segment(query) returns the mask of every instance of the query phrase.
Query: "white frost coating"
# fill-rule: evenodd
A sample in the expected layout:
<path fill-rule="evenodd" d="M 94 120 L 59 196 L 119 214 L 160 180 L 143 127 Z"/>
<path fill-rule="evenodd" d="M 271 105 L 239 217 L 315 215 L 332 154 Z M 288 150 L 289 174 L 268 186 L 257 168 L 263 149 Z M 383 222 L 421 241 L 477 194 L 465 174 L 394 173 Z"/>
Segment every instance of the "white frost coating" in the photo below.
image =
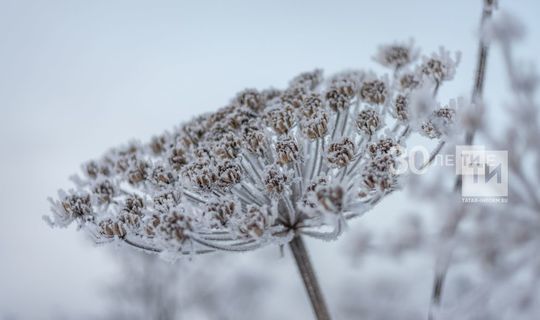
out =
<path fill-rule="evenodd" d="M 91 234 L 98 243 L 118 241 L 148 252 L 158 253 L 170 260 L 180 256 L 219 250 L 236 252 L 255 249 L 268 244 L 286 244 L 297 233 L 328 240 L 337 238 L 346 227 L 346 220 L 363 214 L 400 186 L 395 169 L 399 148 L 416 128 L 409 121 L 409 96 L 428 89 L 433 100 L 433 90 L 454 76 L 457 59 L 453 60 L 445 50 L 424 58 L 419 66 L 410 65 L 420 53 L 411 42 L 380 47 L 377 60 L 390 68 L 392 75 L 377 75 L 372 72 L 350 71 L 337 74 L 325 81 L 321 70 L 303 73 L 293 79 L 285 90 L 263 90 L 247 89 L 241 92 L 225 107 L 215 112 L 202 115 L 145 143 L 135 141 L 111 150 L 99 159 L 83 164 L 83 176 L 74 178 L 76 191 L 62 192 L 53 204 L 52 225 L 66 226 L 74 221 Z M 430 120 L 434 131 L 440 132 L 449 122 L 436 119 L 430 112 L 416 112 L 413 118 L 421 123 Z M 397 106 L 395 102 L 398 95 L 402 97 Z"/>

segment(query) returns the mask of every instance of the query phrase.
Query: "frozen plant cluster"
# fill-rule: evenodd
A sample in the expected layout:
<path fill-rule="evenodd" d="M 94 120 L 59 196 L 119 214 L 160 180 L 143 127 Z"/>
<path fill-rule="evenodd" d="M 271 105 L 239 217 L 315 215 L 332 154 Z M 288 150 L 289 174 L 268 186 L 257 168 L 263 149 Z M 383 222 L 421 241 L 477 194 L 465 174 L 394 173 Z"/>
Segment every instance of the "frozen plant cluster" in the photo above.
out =
<path fill-rule="evenodd" d="M 83 176 L 74 176 L 75 190 L 60 191 L 57 199 L 51 200 L 53 216 L 46 219 L 54 226 L 64 227 L 72 223 L 87 231 L 99 243 L 118 241 L 148 252 L 162 253 L 169 257 L 220 250 L 231 251 L 246 251 L 268 244 L 286 244 L 298 234 L 328 240 L 337 238 L 343 232 L 347 220 L 364 214 L 387 195 L 400 187 L 400 173 L 396 169 L 405 142 L 414 131 L 433 139 L 438 139 L 445 135 L 454 121 L 455 110 L 436 103 L 434 99 L 439 87 L 454 76 L 459 57 L 452 58 L 446 49 L 417 60 L 419 52 L 410 41 L 380 47 L 375 59 L 390 70 L 389 75 L 378 75 L 371 71 L 348 71 L 324 78 L 321 70 L 303 73 L 291 80 L 287 88 L 261 90 L 247 89 L 237 94 L 228 105 L 215 112 L 201 115 L 144 143 L 134 141 L 109 151 L 99 159 L 83 164 Z"/>

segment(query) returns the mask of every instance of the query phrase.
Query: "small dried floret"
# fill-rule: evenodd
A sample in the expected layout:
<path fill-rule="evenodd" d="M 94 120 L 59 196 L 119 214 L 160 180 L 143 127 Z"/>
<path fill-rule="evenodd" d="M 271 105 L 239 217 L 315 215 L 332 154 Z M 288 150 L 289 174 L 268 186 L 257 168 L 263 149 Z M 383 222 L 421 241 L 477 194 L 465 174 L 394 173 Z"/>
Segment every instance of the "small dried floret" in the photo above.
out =
<path fill-rule="evenodd" d="M 290 107 L 296 109 L 301 107 L 304 99 L 308 93 L 308 89 L 302 86 L 297 86 L 295 87 L 291 87 L 284 91 L 280 98 L 280 102 L 285 106 Z"/>
<path fill-rule="evenodd" d="M 319 205 L 327 212 L 338 213 L 342 212 L 344 205 L 344 197 L 345 193 L 342 187 L 338 185 L 321 185 L 316 188 L 315 192 Z"/>
<path fill-rule="evenodd" d="M 340 140 L 340 141 L 332 143 L 328 148 L 328 154 L 327 158 L 328 162 L 338 166 L 338 167 L 342 167 L 348 165 L 354 156 L 355 150 L 355 146 L 353 141 L 350 138 L 346 137 Z"/>
<path fill-rule="evenodd" d="M 149 179 L 154 185 L 159 186 L 167 186 L 174 182 L 175 180 L 175 175 L 168 169 L 161 165 L 158 165 L 152 169 L 152 172 Z"/>
<path fill-rule="evenodd" d="M 312 93 L 304 98 L 303 103 L 300 109 L 299 110 L 299 114 L 303 117 L 309 118 L 312 117 L 320 110 L 324 107 L 322 97 L 317 93 Z"/>
<path fill-rule="evenodd" d="M 396 160 L 394 156 L 389 154 L 385 154 L 371 159 L 366 165 L 362 174 L 362 180 L 365 187 L 369 190 L 377 189 L 384 192 L 390 190 L 395 185 L 396 181 L 395 168 L 396 170 Z"/>
<path fill-rule="evenodd" d="M 421 81 L 418 76 L 414 73 L 404 73 L 399 79 L 399 84 L 401 89 L 404 90 L 410 90 L 415 89 L 420 85 Z"/>
<path fill-rule="evenodd" d="M 294 124 L 295 119 L 293 111 L 290 107 L 286 106 L 281 106 L 279 107 L 275 107 L 269 110 L 265 113 L 265 119 L 268 125 L 272 127 L 278 134 L 286 134 L 291 129 Z"/>
<path fill-rule="evenodd" d="M 370 136 L 374 134 L 378 130 L 382 127 L 382 121 L 380 117 L 378 112 L 371 108 L 369 108 L 359 112 L 356 119 L 356 124 L 359 131 L 365 135 Z"/>
<path fill-rule="evenodd" d="M 182 133 L 180 137 L 183 142 L 188 146 L 197 145 L 203 137 L 207 130 L 206 123 L 208 119 L 208 115 L 204 115 L 195 118 L 188 122 L 183 125 L 181 129 Z"/>
<path fill-rule="evenodd" d="M 109 219 L 104 220 L 99 223 L 99 233 L 103 236 L 107 238 L 112 238 L 116 236 L 117 237 L 121 238 L 125 237 L 127 233 L 122 222 L 120 221 L 109 218 Z"/>
<path fill-rule="evenodd" d="M 274 221 L 274 217 L 269 213 L 267 207 L 261 207 L 253 205 L 248 205 L 245 212 L 239 219 L 239 223 L 238 230 L 240 234 L 247 236 L 255 237 L 259 237 L 271 226 Z"/>
<path fill-rule="evenodd" d="M 217 180 L 217 176 L 210 166 L 209 162 L 203 160 L 199 160 L 194 162 L 187 165 L 184 170 L 184 174 L 188 177 L 191 183 L 197 187 L 202 190 L 208 190 L 212 188 Z"/>
<path fill-rule="evenodd" d="M 175 208 L 181 201 L 181 194 L 179 191 L 172 189 L 174 190 L 168 190 L 159 192 L 154 195 L 152 199 L 154 204 L 154 208 L 158 211 L 163 212 L 168 212 L 171 208 Z"/>
<path fill-rule="evenodd" d="M 132 165 L 129 171 L 128 172 L 128 182 L 132 184 L 136 184 L 141 182 L 147 179 L 148 175 L 149 165 L 146 161 L 138 160 L 137 159 Z"/>
<path fill-rule="evenodd" d="M 395 155 L 401 155 L 401 145 L 392 138 L 382 138 L 376 142 L 369 144 L 368 149 L 371 158 L 374 158 L 379 155 L 384 155 L 388 154 Z"/>
<path fill-rule="evenodd" d="M 142 209 L 144 208 L 144 203 L 143 199 L 139 196 L 135 194 L 130 194 L 125 200 L 124 208 L 123 211 L 134 214 L 139 215 L 143 214 L 142 213 Z"/>
<path fill-rule="evenodd" d="M 213 152 L 211 148 L 210 144 L 202 143 L 197 148 L 193 149 L 193 154 L 197 159 L 199 161 L 210 161 L 214 156 Z"/>
<path fill-rule="evenodd" d="M 90 178 L 95 179 L 100 175 L 109 176 L 111 173 L 111 169 L 108 162 L 106 161 L 101 162 L 93 161 L 89 161 L 89 162 L 83 165 L 83 170 L 86 175 Z"/>
<path fill-rule="evenodd" d="M 414 61 L 417 57 L 417 51 L 413 47 L 413 42 L 411 41 L 408 43 L 397 43 L 389 45 L 380 46 L 377 54 L 375 60 L 382 64 L 384 66 L 391 67 L 395 69 L 398 69 Z"/>
<path fill-rule="evenodd" d="M 154 155 L 161 155 L 166 150 L 167 146 L 167 139 L 165 135 L 159 135 L 161 136 L 156 136 L 152 138 L 150 144 L 149 142 L 149 146 Z"/>
<path fill-rule="evenodd" d="M 360 95 L 363 100 L 369 103 L 374 104 L 380 105 L 384 104 L 387 98 L 388 92 L 386 83 L 380 80 L 373 80 L 369 81 L 364 81 L 361 87 L 360 91 Z"/>
<path fill-rule="evenodd" d="M 219 140 L 214 143 L 215 146 L 214 149 L 216 155 L 224 159 L 235 159 L 240 152 L 241 141 L 233 132 L 228 132 L 222 135 L 221 135 Z"/>
<path fill-rule="evenodd" d="M 339 87 L 333 86 L 326 91 L 325 96 L 327 102 L 329 107 L 334 111 L 339 111 L 347 109 L 350 106 L 352 98 L 355 96 L 353 95 L 349 95 Z"/>
<path fill-rule="evenodd" d="M 140 228 L 141 224 L 141 219 L 140 215 L 135 214 L 123 211 L 120 215 L 119 214 L 118 220 L 124 228 L 133 230 L 137 230 Z"/>
<path fill-rule="evenodd" d="M 76 195 L 78 194 L 74 194 L 65 197 L 61 203 L 64 210 L 67 215 L 72 218 L 80 218 L 87 215 L 91 215 L 93 212 L 92 208 L 91 203 L 90 195 L 86 194 Z"/>
<path fill-rule="evenodd" d="M 258 117 L 257 113 L 249 109 L 241 107 L 237 107 L 232 109 L 230 113 L 227 114 L 226 118 L 227 124 L 235 130 L 240 128 L 252 120 Z"/>
<path fill-rule="evenodd" d="M 187 164 L 187 160 L 186 151 L 183 149 L 179 147 L 171 148 L 168 158 L 169 163 L 173 169 L 178 170 L 180 170 L 183 166 Z"/>
<path fill-rule="evenodd" d="M 109 180 L 104 180 L 102 181 L 97 183 L 92 190 L 94 195 L 96 195 L 97 199 L 98 199 L 99 203 L 107 203 L 107 204 L 111 202 L 116 193 L 116 189 L 112 182 Z"/>
<path fill-rule="evenodd" d="M 439 138 L 448 131 L 453 124 L 455 119 L 455 110 L 451 108 L 440 108 L 432 113 L 432 115 L 425 121 L 421 125 L 421 133 L 431 139 Z"/>
<path fill-rule="evenodd" d="M 227 226 L 231 218 L 235 213 L 238 208 L 237 204 L 237 200 L 228 197 L 226 198 L 215 198 L 211 200 L 206 204 L 204 214 L 208 214 L 210 218 L 211 222 L 211 227 L 215 228 L 219 228 Z"/>
<path fill-rule="evenodd" d="M 396 119 L 401 122 L 406 122 L 408 119 L 408 108 L 409 100 L 407 96 L 406 95 L 398 94 L 395 99 L 394 101 L 393 108 L 393 114 Z"/>
<path fill-rule="evenodd" d="M 314 71 L 301 73 L 290 81 L 290 87 L 303 87 L 312 90 L 316 87 L 322 82 L 322 78 L 323 72 L 319 69 L 315 69 Z"/>
<path fill-rule="evenodd" d="M 277 166 L 274 165 L 269 167 L 266 171 L 264 178 L 264 184 L 267 192 L 273 195 L 278 195 L 282 194 L 285 190 L 289 179 L 287 175 Z"/>
<path fill-rule="evenodd" d="M 189 238 L 188 234 L 192 227 L 192 218 L 182 213 L 178 209 L 163 216 L 161 223 L 159 225 L 159 231 L 163 236 L 166 240 L 175 240 L 181 244 Z"/>
<path fill-rule="evenodd" d="M 263 155 L 267 147 L 267 139 L 265 134 L 258 126 L 252 125 L 254 126 L 247 126 L 242 129 L 242 134 L 244 145 L 249 152 L 254 153 L 258 155 Z"/>
<path fill-rule="evenodd" d="M 433 80 L 437 83 L 441 83 L 442 81 L 454 79 L 456 65 L 459 63 L 460 58 L 459 54 L 456 54 L 455 59 L 452 59 L 449 52 L 442 48 L 440 48 L 439 53 L 434 53 L 428 58 L 424 58 L 423 64 L 421 65 L 420 70 L 422 74 Z"/>
<path fill-rule="evenodd" d="M 219 187 L 224 188 L 230 187 L 240 182 L 241 181 L 242 173 L 241 167 L 235 162 L 230 160 L 225 160 L 225 161 L 218 163 L 216 167 L 217 169 L 217 179 L 216 183 Z"/>
<path fill-rule="evenodd" d="M 156 229 L 157 229 L 161 222 L 160 216 L 159 216 L 155 214 L 151 216 L 150 216 L 148 220 L 145 222 L 144 229 L 144 233 L 147 237 L 151 238 L 155 237 L 156 233 Z"/>
<path fill-rule="evenodd" d="M 300 157 L 299 147 L 296 141 L 292 137 L 286 136 L 282 136 L 276 143 L 276 150 L 278 162 L 281 164 L 286 164 L 298 161 Z"/>
<path fill-rule="evenodd" d="M 329 116 L 327 112 L 319 111 L 309 118 L 302 119 L 301 123 L 302 131 L 309 139 L 318 139 L 324 137 L 328 132 L 328 122 Z"/>
<path fill-rule="evenodd" d="M 262 95 L 264 100 L 267 101 L 277 98 L 282 94 L 282 91 L 278 89 L 273 88 L 269 88 L 262 91 L 261 94 Z"/>
<path fill-rule="evenodd" d="M 264 104 L 264 100 L 260 93 L 255 89 L 246 89 L 241 92 L 237 94 L 236 100 L 240 106 L 246 107 L 254 111 L 259 111 L 263 108 Z"/>

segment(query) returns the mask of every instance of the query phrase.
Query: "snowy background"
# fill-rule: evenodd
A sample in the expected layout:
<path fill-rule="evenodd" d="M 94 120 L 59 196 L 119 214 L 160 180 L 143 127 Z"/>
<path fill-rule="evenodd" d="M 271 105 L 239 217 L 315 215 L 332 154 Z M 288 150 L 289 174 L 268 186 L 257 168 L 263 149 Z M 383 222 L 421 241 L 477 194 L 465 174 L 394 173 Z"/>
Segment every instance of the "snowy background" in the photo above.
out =
<path fill-rule="evenodd" d="M 69 188 L 68 177 L 77 171 L 82 162 L 100 155 L 108 148 L 135 138 L 145 140 L 199 113 L 223 106 L 242 88 L 283 87 L 297 73 L 319 67 L 328 74 L 348 68 L 378 68 L 370 58 L 379 44 L 413 37 L 426 54 L 441 46 L 463 52 L 455 81 L 446 85 L 440 96 L 441 100 L 469 93 L 477 50 L 476 30 L 482 1 L 463 0 L 443 1 L 269 1 L 265 2 L 245 1 L 54 1 L 0 0 L 0 319 L 71 319 L 105 315 L 108 307 L 104 288 L 119 277 L 120 270 L 110 251 L 94 247 L 72 228 L 53 232 L 40 218 L 49 212 L 48 196 L 54 196 L 58 188 Z M 393 278 L 380 261 L 359 267 L 350 256 L 348 246 L 364 229 L 377 230 L 393 224 L 400 213 L 416 207 L 402 193 L 391 196 L 365 217 L 351 224 L 351 230 L 336 243 L 308 242 L 316 268 L 328 297 L 330 309 L 338 309 L 349 288 L 342 283 L 361 287 L 364 281 L 378 277 Z M 312 314 L 288 252 L 281 259 L 278 248 L 267 248 L 261 251 L 226 259 L 212 272 L 224 274 L 235 267 L 270 278 L 276 288 L 273 295 L 264 297 L 265 305 L 277 316 L 307 318 Z M 528 28 L 526 43 L 519 48 L 528 58 L 540 58 L 540 2 L 536 0 L 501 0 L 501 6 L 521 18 Z M 395 293 L 427 308 L 433 261 L 398 261 L 401 272 L 408 273 L 408 281 L 419 279 L 416 292 Z M 489 61 L 486 101 L 497 104 L 506 87 L 502 82 L 503 72 L 497 53 Z M 198 257 L 195 263 L 213 268 L 215 258 Z"/>

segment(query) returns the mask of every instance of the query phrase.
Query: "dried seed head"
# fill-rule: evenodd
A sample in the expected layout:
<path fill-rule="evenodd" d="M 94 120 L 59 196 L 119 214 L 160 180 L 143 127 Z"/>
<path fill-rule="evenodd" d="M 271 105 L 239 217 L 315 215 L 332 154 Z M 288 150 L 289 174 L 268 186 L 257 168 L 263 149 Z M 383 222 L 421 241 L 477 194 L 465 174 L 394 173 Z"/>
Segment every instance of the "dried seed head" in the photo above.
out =
<path fill-rule="evenodd" d="M 65 197 L 62 201 L 62 206 L 64 210 L 68 217 L 73 218 L 71 219 L 80 218 L 92 214 L 93 212 L 91 204 L 90 195 L 85 194 L 78 195 L 74 194 Z"/>
<path fill-rule="evenodd" d="M 395 99 L 394 101 L 393 108 L 393 115 L 398 121 L 402 122 L 406 122 L 408 119 L 408 105 L 409 101 L 407 96 L 400 94 L 398 94 Z"/>
<path fill-rule="evenodd" d="M 439 53 L 433 53 L 430 58 L 425 58 L 420 68 L 420 72 L 425 76 L 440 84 L 442 81 L 449 80 L 453 79 L 455 72 L 455 68 L 459 62 L 461 56 L 457 53 L 454 59 L 450 58 L 450 53 L 442 48 L 440 48 Z"/>
<path fill-rule="evenodd" d="M 309 139 L 318 139 L 324 137 L 328 132 L 328 122 L 329 116 L 327 112 L 323 111 L 319 111 L 309 118 L 302 119 L 301 123 L 302 131 Z"/>
<path fill-rule="evenodd" d="M 338 185 L 331 186 L 329 185 L 322 185 L 317 187 L 315 191 L 318 202 L 321 207 L 327 212 L 338 213 L 342 212 L 344 204 L 344 197 L 345 193 L 342 187 Z"/>
<path fill-rule="evenodd" d="M 217 178 L 216 185 L 222 188 L 228 188 L 233 186 L 241 181 L 242 173 L 240 166 L 236 162 L 228 160 L 218 163 L 216 167 L 217 171 Z"/>
<path fill-rule="evenodd" d="M 282 106 L 280 107 L 276 107 L 267 111 L 264 117 L 268 125 L 274 129 L 276 133 L 281 134 L 286 134 L 291 128 L 294 124 L 294 120 L 295 120 L 294 116 L 293 109 L 287 106 Z"/>
<path fill-rule="evenodd" d="M 359 112 L 356 119 L 356 124 L 359 131 L 363 134 L 367 136 L 371 136 L 378 130 L 382 127 L 382 122 L 378 112 L 373 109 L 369 108 Z"/>
<path fill-rule="evenodd" d="M 106 161 L 102 162 L 90 161 L 89 162 L 83 165 L 83 171 L 89 178 L 96 179 L 99 175 L 108 176 L 111 174 L 111 169 Z"/>
<path fill-rule="evenodd" d="M 324 107 L 322 98 L 321 97 L 318 93 L 312 93 L 304 98 L 303 103 L 299 111 L 300 116 L 307 118 L 311 118 L 312 117 L 320 110 Z"/>
<path fill-rule="evenodd" d="M 198 187 L 201 190 L 209 191 L 214 185 L 217 180 L 217 175 L 212 169 L 209 162 L 203 160 L 199 160 L 185 166 L 184 170 L 184 174 L 194 186 Z"/>
<path fill-rule="evenodd" d="M 295 109 L 300 108 L 302 105 L 303 101 L 305 97 L 308 93 L 306 88 L 302 86 L 298 86 L 294 87 L 289 88 L 281 95 L 280 100 L 283 105 Z"/>
<path fill-rule="evenodd" d="M 367 190 L 374 190 L 376 189 L 385 192 L 391 190 L 395 186 L 396 180 L 395 170 L 396 164 L 396 160 L 394 156 L 389 154 L 384 154 L 370 159 L 362 173 L 362 181 Z"/>
<path fill-rule="evenodd" d="M 455 119 L 455 110 L 451 108 L 440 108 L 432 113 L 432 115 L 425 121 L 421 125 L 421 133 L 427 137 L 431 139 L 440 138 L 444 134 L 446 134 L 454 123 Z"/>
<path fill-rule="evenodd" d="M 128 182 L 132 184 L 136 184 L 142 182 L 146 180 L 148 176 L 149 164 L 145 161 L 140 160 L 136 160 L 130 167 L 130 168 L 128 172 Z"/>
<path fill-rule="evenodd" d="M 141 226 L 141 219 L 140 215 L 135 214 L 127 212 L 124 211 L 124 212 L 119 215 L 118 220 L 124 228 L 125 229 L 138 230 Z"/>
<path fill-rule="evenodd" d="M 211 227 L 216 228 L 221 228 L 227 226 L 231 218 L 236 212 L 238 208 L 237 204 L 237 200 L 230 198 L 224 198 L 220 199 L 216 198 L 209 201 L 206 205 L 204 214 L 208 214 L 211 221 Z"/>
<path fill-rule="evenodd" d="M 275 147 L 278 160 L 278 163 L 282 164 L 286 164 L 300 160 L 300 156 L 299 147 L 296 141 L 292 138 L 288 136 L 282 136 L 276 143 Z"/>
<path fill-rule="evenodd" d="M 163 166 L 159 165 L 153 168 L 150 176 L 149 181 L 155 185 L 155 186 L 164 187 L 169 185 L 175 181 L 175 177 L 172 172 Z"/>
<path fill-rule="evenodd" d="M 396 70 L 413 62 L 417 57 L 417 50 L 414 50 L 412 40 L 408 43 L 397 43 L 389 45 L 380 46 L 377 54 L 375 60 L 379 62 L 382 66 L 390 67 Z"/>
<path fill-rule="evenodd" d="M 274 196 L 282 194 L 285 190 L 289 181 L 288 176 L 284 173 L 282 171 L 279 167 L 274 165 L 267 168 L 264 178 L 264 183 L 267 192 Z"/>
<path fill-rule="evenodd" d="M 404 73 L 399 79 L 399 83 L 401 90 L 407 91 L 408 90 L 412 90 L 418 88 L 421 82 L 421 78 L 420 80 L 417 75 L 413 73 Z"/>
<path fill-rule="evenodd" d="M 330 109 L 336 112 L 347 109 L 350 106 L 353 95 L 348 94 L 339 87 L 333 86 L 326 91 L 325 97 L 327 102 Z"/>
<path fill-rule="evenodd" d="M 378 80 L 373 80 L 371 81 L 365 81 L 362 85 L 360 91 L 360 95 L 363 100 L 371 104 L 381 105 L 384 104 L 387 98 L 388 92 L 385 82 Z"/>
<path fill-rule="evenodd" d="M 95 185 L 93 189 L 93 193 L 101 204 L 107 204 L 111 202 L 116 193 L 116 190 L 114 186 L 110 180 L 103 180 Z"/>
<path fill-rule="evenodd" d="M 99 233 L 103 236 L 107 238 L 112 238 L 116 236 L 117 237 L 121 238 L 125 237 L 127 233 L 125 228 L 124 227 L 123 223 L 117 220 L 116 221 L 112 219 L 108 219 L 101 221 L 99 224 Z"/>
<path fill-rule="evenodd" d="M 388 155 L 386 154 L 395 155 L 401 155 L 401 145 L 396 142 L 393 138 L 382 138 L 376 142 L 369 144 L 368 149 L 371 158 L 374 158 L 380 155 Z"/>
<path fill-rule="evenodd" d="M 169 212 L 173 208 L 177 207 L 181 202 L 181 193 L 176 190 L 166 190 L 155 194 L 152 199 L 154 204 L 155 209 L 160 212 Z"/>
<path fill-rule="evenodd" d="M 253 205 L 249 205 L 246 207 L 246 211 L 240 218 L 239 216 L 238 231 L 239 234 L 245 237 L 253 237 L 257 238 L 263 235 L 264 231 L 271 227 L 275 219 L 269 213 L 267 207 L 261 207 Z"/>
<path fill-rule="evenodd" d="M 144 226 L 144 234 L 148 237 L 153 239 L 156 235 L 156 230 L 160 224 L 161 220 L 159 216 L 155 214 L 151 216 L 150 216 L 148 220 L 146 222 Z"/>
<path fill-rule="evenodd" d="M 228 125 L 232 128 L 236 130 L 240 128 L 248 123 L 252 120 L 257 119 L 258 115 L 253 111 L 249 109 L 245 108 L 237 108 L 231 109 L 233 110 L 227 114 L 226 119 Z"/>
<path fill-rule="evenodd" d="M 239 155 L 240 151 L 241 142 L 239 138 L 234 133 L 228 132 L 220 136 L 220 139 L 213 144 L 215 145 L 214 150 L 217 156 L 221 157 L 223 159 L 235 159 Z"/>
<path fill-rule="evenodd" d="M 242 129 L 242 135 L 244 143 L 245 148 L 250 152 L 259 155 L 263 155 L 267 147 L 267 139 L 265 134 L 259 127 L 254 124 L 253 126 L 247 126 Z"/>
<path fill-rule="evenodd" d="M 335 165 L 339 167 L 344 167 L 350 163 L 354 156 L 355 150 L 355 146 L 353 141 L 350 138 L 346 137 L 339 141 L 331 144 L 328 148 L 328 154 L 327 159 L 330 163 Z"/>
<path fill-rule="evenodd" d="M 161 223 L 159 225 L 159 231 L 162 236 L 167 240 L 175 240 L 181 244 L 189 238 L 188 234 L 192 227 L 192 218 L 184 214 L 177 210 L 175 210 L 163 216 Z"/>
<path fill-rule="evenodd" d="M 158 136 L 154 136 L 149 144 L 149 146 L 154 155 L 160 155 L 166 150 L 167 140 L 166 136 L 165 135 L 162 135 Z"/>
<path fill-rule="evenodd" d="M 245 89 L 245 90 L 237 94 L 236 100 L 239 105 L 250 109 L 254 111 L 259 112 L 263 108 L 264 104 L 264 100 L 260 93 L 255 89 Z"/>
<path fill-rule="evenodd" d="M 131 194 L 126 198 L 123 211 L 133 214 L 140 215 L 142 214 L 142 210 L 144 207 L 144 203 L 143 199 L 139 196 L 134 194 Z"/>
<path fill-rule="evenodd" d="M 291 80 L 289 84 L 290 87 L 298 87 L 307 88 L 308 90 L 312 90 L 316 87 L 322 82 L 322 77 L 323 73 L 321 69 L 316 69 L 310 72 L 305 72 L 300 74 Z"/>

